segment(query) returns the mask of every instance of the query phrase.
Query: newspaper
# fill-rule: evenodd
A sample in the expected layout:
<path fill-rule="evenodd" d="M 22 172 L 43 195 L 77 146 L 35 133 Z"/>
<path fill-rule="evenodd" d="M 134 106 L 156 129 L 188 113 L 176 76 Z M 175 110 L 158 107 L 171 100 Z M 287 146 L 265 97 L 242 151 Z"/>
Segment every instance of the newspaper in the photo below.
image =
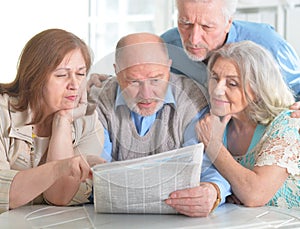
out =
<path fill-rule="evenodd" d="M 93 167 L 94 199 L 95 212 L 100 213 L 128 213 L 151 214 L 178 214 L 175 210 L 163 202 L 168 198 L 170 193 L 174 191 L 198 186 L 200 182 L 200 176 L 204 145 L 201 143 L 198 144 L 166 152 L 141 158 L 124 161 L 118 161 L 110 163 L 100 164 Z"/>

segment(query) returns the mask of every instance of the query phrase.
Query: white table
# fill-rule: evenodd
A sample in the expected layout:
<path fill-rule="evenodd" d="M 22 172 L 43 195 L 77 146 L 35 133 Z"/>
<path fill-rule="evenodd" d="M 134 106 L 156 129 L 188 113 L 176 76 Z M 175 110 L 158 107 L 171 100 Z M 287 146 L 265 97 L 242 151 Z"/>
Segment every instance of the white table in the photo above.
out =
<path fill-rule="evenodd" d="M 0 229 L 13 228 L 20 228 L 24 229 L 29 228 L 69 228 L 74 229 L 81 228 L 131 228 L 165 228 L 236 228 L 241 228 L 245 229 L 252 228 L 258 229 L 263 228 L 300 228 L 300 209 L 288 210 L 272 207 L 248 208 L 230 204 L 224 204 L 208 217 L 200 218 L 192 218 L 181 215 L 147 215 L 125 214 L 100 214 L 94 213 L 94 205 L 86 205 L 78 207 L 58 207 L 43 205 L 26 206 L 0 214 Z"/>

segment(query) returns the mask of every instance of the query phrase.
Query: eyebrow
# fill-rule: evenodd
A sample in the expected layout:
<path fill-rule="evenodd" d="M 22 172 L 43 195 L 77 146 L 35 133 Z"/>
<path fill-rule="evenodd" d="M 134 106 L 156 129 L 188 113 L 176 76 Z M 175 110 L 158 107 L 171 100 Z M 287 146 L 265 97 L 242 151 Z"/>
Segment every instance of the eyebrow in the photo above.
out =
<path fill-rule="evenodd" d="M 154 78 L 163 77 L 165 75 L 163 73 L 159 73 L 152 76 L 149 76 L 149 78 Z"/>
<path fill-rule="evenodd" d="M 178 21 L 181 22 L 187 23 L 191 23 L 190 20 L 185 17 L 178 17 Z"/>
<path fill-rule="evenodd" d="M 206 19 L 204 22 L 205 23 L 198 23 L 198 21 L 194 22 L 190 21 L 186 16 L 182 16 L 181 18 L 180 15 L 177 19 L 178 22 L 180 23 L 193 24 L 197 24 L 203 26 L 214 26 L 218 24 L 216 21 L 211 19 L 207 21 Z"/>
<path fill-rule="evenodd" d="M 224 77 L 229 78 L 234 78 L 237 79 L 235 78 L 240 79 L 242 78 L 238 76 L 240 75 L 227 75 Z M 219 74 L 218 74 L 214 71 L 212 69 L 211 74 L 217 75 L 219 78 Z"/>
<path fill-rule="evenodd" d="M 241 78 L 237 75 L 226 75 L 227 78 L 236 78 L 240 79 Z"/>
<path fill-rule="evenodd" d="M 130 76 L 126 76 L 126 80 L 135 80 L 139 81 L 144 80 L 157 78 L 161 78 L 165 75 L 162 73 L 157 73 L 159 74 L 151 75 L 152 76 L 147 75 L 147 78 L 143 79 L 138 79 L 134 78 L 129 75 Z"/>
<path fill-rule="evenodd" d="M 62 68 L 58 68 L 53 71 L 65 70 L 69 70 L 72 68 L 64 67 L 60 67 Z M 78 70 L 82 70 L 88 68 L 85 66 L 83 66 L 77 69 Z"/>

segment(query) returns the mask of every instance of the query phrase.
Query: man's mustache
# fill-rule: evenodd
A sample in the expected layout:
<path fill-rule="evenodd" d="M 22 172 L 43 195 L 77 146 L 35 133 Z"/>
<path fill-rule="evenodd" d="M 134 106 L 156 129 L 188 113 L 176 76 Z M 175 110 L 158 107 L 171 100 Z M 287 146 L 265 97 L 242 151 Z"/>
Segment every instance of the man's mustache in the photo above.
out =
<path fill-rule="evenodd" d="M 165 100 L 162 98 L 156 97 L 152 97 L 154 98 L 144 99 L 138 99 L 134 101 L 137 103 L 145 103 L 160 102 Z"/>

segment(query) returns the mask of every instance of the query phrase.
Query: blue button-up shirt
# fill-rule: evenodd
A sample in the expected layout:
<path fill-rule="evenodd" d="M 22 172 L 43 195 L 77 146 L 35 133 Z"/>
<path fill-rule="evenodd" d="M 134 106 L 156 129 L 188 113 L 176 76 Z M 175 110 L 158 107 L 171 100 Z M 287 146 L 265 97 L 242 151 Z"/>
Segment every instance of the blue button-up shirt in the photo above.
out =
<path fill-rule="evenodd" d="M 246 40 L 250 40 L 264 47 L 271 52 L 278 64 L 286 82 L 290 88 L 294 91 L 296 99 L 299 100 L 300 94 L 300 59 L 296 52 L 288 42 L 283 39 L 274 29 L 273 27 L 267 24 L 235 20 L 233 22 L 227 38 L 226 43 L 232 43 Z M 161 35 L 162 39 L 168 44 L 169 55 L 172 60 L 172 66 L 171 71 L 175 73 L 184 74 L 202 84 L 202 85 L 206 85 L 207 77 L 206 65 L 202 62 L 198 62 L 190 60 L 183 50 L 180 35 L 177 28 L 173 28 Z"/>

